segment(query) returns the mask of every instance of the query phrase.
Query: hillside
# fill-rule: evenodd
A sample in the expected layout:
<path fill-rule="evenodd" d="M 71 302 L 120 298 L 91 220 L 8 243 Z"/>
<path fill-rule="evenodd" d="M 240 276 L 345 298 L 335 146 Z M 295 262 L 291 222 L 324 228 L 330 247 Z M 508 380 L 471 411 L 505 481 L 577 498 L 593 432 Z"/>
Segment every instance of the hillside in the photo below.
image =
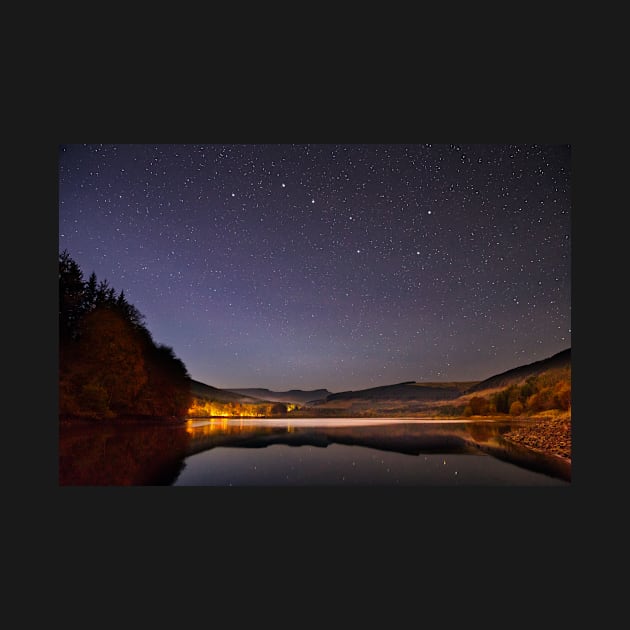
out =
<path fill-rule="evenodd" d="M 571 348 L 568 348 L 548 358 L 514 368 L 483 380 L 473 385 L 466 390 L 465 394 L 470 394 L 499 388 L 503 388 L 518 384 L 524 381 L 531 376 L 536 376 L 549 370 L 566 368 L 571 366 Z"/>
<path fill-rule="evenodd" d="M 519 401 L 522 408 L 521 413 L 535 413 L 555 408 L 570 412 L 571 349 L 569 348 L 548 358 L 511 369 L 480 381 L 444 382 L 421 382 L 409 381 L 361 390 L 332 393 L 325 389 L 278 392 L 263 388 L 219 389 L 191 379 L 191 388 L 195 401 L 190 415 L 275 415 L 287 413 L 297 417 L 330 416 L 348 417 L 359 416 L 423 417 L 500 414 L 515 413 L 511 408 L 513 402 Z"/>
<path fill-rule="evenodd" d="M 461 383 L 419 383 L 411 381 L 401 383 L 355 391 L 347 391 L 329 395 L 325 402 L 345 400 L 375 400 L 420 401 L 450 399 L 458 396 L 471 386 L 471 382 Z"/>
<path fill-rule="evenodd" d="M 248 396 L 268 401 L 301 404 L 305 404 L 326 399 L 332 393 L 325 389 L 320 389 L 307 391 L 303 390 L 293 390 L 282 392 L 274 391 L 264 388 L 237 388 L 235 389 L 225 390 L 245 396 Z"/>
<path fill-rule="evenodd" d="M 411 381 L 401 383 L 354 391 L 348 391 L 331 394 L 324 401 L 312 403 L 293 413 L 297 415 L 350 416 L 396 416 L 421 415 L 423 411 L 437 402 L 455 399 L 471 386 L 472 382 L 426 383 L 418 383 Z"/>
<path fill-rule="evenodd" d="M 350 416 L 401 416 L 468 415 L 478 413 L 476 405 L 484 396 L 488 404 L 479 413 L 489 413 L 494 408 L 496 412 L 507 413 L 513 400 L 520 395 L 524 410 L 535 412 L 550 408 L 555 400 L 554 396 L 562 396 L 562 410 L 570 403 L 570 384 L 571 352 L 570 348 L 548 358 L 511 369 L 480 381 L 456 382 L 417 382 L 411 381 L 354 391 L 349 391 L 330 394 L 323 402 L 307 405 L 295 415 Z M 532 402 L 531 408 L 527 404 L 527 398 L 539 391 L 532 386 L 547 390 Z M 550 384 L 544 384 L 545 379 L 553 382 L 553 392 Z M 474 398 L 473 409 L 468 409 L 470 401 Z M 532 379 L 541 379 L 537 386 Z M 528 379 L 531 385 L 523 386 Z"/>
<path fill-rule="evenodd" d="M 213 401 L 225 403 L 241 403 L 251 404 L 263 402 L 269 402 L 269 400 L 264 400 L 251 396 L 245 395 L 228 390 L 219 389 L 191 379 L 191 392 L 194 397 L 199 398 L 205 398 Z"/>
<path fill-rule="evenodd" d="M 192 403 L 187 413 L 188 417 L 259 417 L 276 416 L 285 414 L 293 408 L 295 404 L 260 399 L 227 390 L 219 389 L 191 379 L 190 382 L 192 398 Z"/>

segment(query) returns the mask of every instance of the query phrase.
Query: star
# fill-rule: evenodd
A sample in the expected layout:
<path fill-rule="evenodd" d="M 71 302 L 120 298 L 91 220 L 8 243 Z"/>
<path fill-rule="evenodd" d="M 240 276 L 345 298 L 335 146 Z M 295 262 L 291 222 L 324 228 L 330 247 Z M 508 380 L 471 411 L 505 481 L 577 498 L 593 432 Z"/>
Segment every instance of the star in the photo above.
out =
<path fill-rule="evenodd" d="M 98 281 L 106 280 L 145 316 L 151 333 L 183 360 L 192 378 L 216 387 L 263 386 L 273 390 L 305 389 L 354 390 L 410 380 L 473 380 L 515 367 L 513 356 L 518 349 L 518 364 L 540 360 L 571 346 L 571 148 L 566 145 L 433 144 L 321 145 L 286 144 L 204 145 L 102 145 L 63 145 L 59 155 L 59 250 L 66 249 L 81 267 L 85 280 L 94 270 Z M 377 334 L 382 328 L 410 341 L 402 351 Z M 338 379 L 328 380 L 342 360 Z"/>

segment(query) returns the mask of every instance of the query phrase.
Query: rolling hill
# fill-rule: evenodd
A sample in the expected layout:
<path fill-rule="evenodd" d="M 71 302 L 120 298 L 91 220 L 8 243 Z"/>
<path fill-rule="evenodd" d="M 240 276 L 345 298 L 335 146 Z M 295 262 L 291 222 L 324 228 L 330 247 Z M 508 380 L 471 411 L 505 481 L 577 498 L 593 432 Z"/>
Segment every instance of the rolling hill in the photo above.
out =
<path fill-rule="evenodd" d="M 292 390 L 284 392 L 273 391 L 265 388 L 238 388 L 236 389 L 224 390 L 242 395 L 253 397 L 267 401 L 304 404 L 317 401 L 325 400 L 331 393 L 326 389 L 320 389 L 307 391 L 301 390 Z"/>
<path fill-rule="evenodd" d="M 252 404 L 264 402 L 269 402 L 269 401 L 238 393 L 228 390 L 221 389 L 210 386 L 198 381 L 191 379 L 191 392 L 194 398 L 203 398 L 223 403 L 227 403 Z"/>
<path fill-rule="evenodd" d="M 293 416 L 311 417 L 316 416 L 429 416 L 446 413 L 448 409 L 461 409 L 475 397 L 490 397 L 509 387 L 523 385 L 528 378 L 562 373 L 570 388 L 571 349 L 568 348 L 548 358 L 514 368 L 479 381 L 445 382 L 421 382 L 409 381 L 361 390 L 330 393 L 327 389 L 305 390 L 274 391 L 264 388 L 219 389 L 191 379 L 191 389 L 198 405 L 229 415 L 236 413 L 239 405 L 242 412 L 257 415 L 263 415 L 283 413 L 281 405 Z M 292 409 L 296 404 L 300 408 Z"/>
<path fill-rule="evenodd" d="M 326 402 L 350 400 L 393 401 L 418 401 L 441 400 L 455 398 L 463 393 L 471 384 L 470 382 L 460 383 L 426 383 L 410 381 L 396 384 L 355 391 L 349 391 L 332 394 L 327 397 Z"/>
<path fill-rule="evenodd" d="M 570 380 L 571 349 L 569 348 L 545 359 L 511 369 L 480 381 L 456 382 L 417 382 L 411 381 L 354 391 L 349 391 L 330 394 L 325 401 L 305 406 L 299 411 L 299 415 L 381 416 L 386 415 L 398 416 L 413 415 L 426 416 L 443 413 L 448 407 L 463 407 L 475 396 L 490 395 L 513 385 L 519 385 L 525 382 L 528 378 L 568 369 Z"/>
<path fill-rule="evenodd" d="M 566 368 L 571 366 L 571 348 L 568 348 L 548 358 L 528 364 L 514 368 L 483 380 L 473 385 L 466 390 L 465 394 L 478 393 L 487 390 L 491 390 L 499 388 L 503 388 L 520 383 L 531 376 L 536 376 L 549 370 Z"/>
<path fill-rule="evenodd" d="M 218 388 L 190 379 L 192 403 L 188 411 L 188 417 L 265 417 L 281 415 L 293 408 L 296 404 L 257 398 L 240 393 Z"/>

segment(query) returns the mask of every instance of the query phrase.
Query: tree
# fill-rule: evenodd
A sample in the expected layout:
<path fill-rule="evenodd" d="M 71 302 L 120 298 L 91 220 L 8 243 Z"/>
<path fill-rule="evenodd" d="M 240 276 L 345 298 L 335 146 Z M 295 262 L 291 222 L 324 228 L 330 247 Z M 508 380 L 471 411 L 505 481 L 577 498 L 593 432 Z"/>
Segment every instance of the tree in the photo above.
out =
<path fill-rule="evenodd" d="M 147 380 L 140 394 L 138 411 L 143 414 L 154 416 L 168 416 L 181 417 L 187 413 L 192 403 L 192 397 L 190 389 L 190 379 L 185 366 L 181 360 L 176 357 L 173 351 L 169 346 L 153 344 L 150 339 L 145 337 L 145 348 Z"/>
<path fill-rule="evenodd" d="M 497 412 L 502 413 L 509 413 L 509 397 L 510 395 L 509 388 L 505 389 L 500 391 L 493 395 L 493 399 Z"/>
<path fill-rule="evenodd" d="M 483 415 L 487 413 L 488 409 L 488 401 L 483 397 L 479 396 L 475 396 L 470 399 L 469 404 L 471 412 L 471 415 Z"/>
<path fill-rule="evenodd" d="M 546 410 L 553 408 L 552 388 L 547 387 L 540 390 L 528 398 L 527 403 L 527 407 L 529 411 L 536 412 Z"/>
<path fill-rule="evenodd" d="M 65 249 L 59 256 L 59 268 L 58 272 L 59 286 L 59 333 L 62 340 L 76 337 L 78 324 L 84 312 L 84 292 L 83 275 L 79 266 L 70 256 Z"/>
<path fill-rule="evenodd" d="M 536 376 L 531 376 L 526 379 L 526 381 L 520 388 L 519 396 L 519 400 L 523 403 L 525 403 L 529 397 L 533 395 L 537 391 L 536 380 Z"/>
<path fill-rule="evenodd" d="M 86 313 L 91 311 L 96 305 L 97 301 L 97 296 L 98 286 L 96 274 L 93 271 L 84 287 L 84 310 Z"/>
<path fill-rule="evenodd" d="M 147 376 L 142 348 L 139 338 L 128 321 L 113 309 L 103 306 L 97 306 L 93 311 L 86 315 L 82 322 L 78 353 L 76 360 L 81 367 L 84 392 L 86 386 L 90 392 L 97 395 L 100 405 L 102 389 L 106 394 L 106 401 L 108 409 L 117 414 L 125 414 L 134 413 L 137 397 L 147 380 Z"/>
<path fill-rule="evenodd" d="M 107 305 L 108 306 L 113 306 L 116 301 L 116 297 L 114 288 L 109 285 L 108 281 L 105 279 L 98 284 L 96 295 L 96 305 L 99 306 Z"/>
<path fill-rule="evenodd" d="M 172 348 L 155 343 L 143 322 L 144 317 L 136 307 L 128 302 L 122 289 L 118 295 L 105 279 L 99 283 L 93 271 L 86 283 L 80 268 L 65 250 L 59 256 L 59 411 L 61 415 L 103 418 L 124 415 L 149 415 L 157 417 L 184 416 L 191 405 L 190 378 L 183 362 L 175 356 Z"/>
<path fill-rule="evenodd" d="M 124 291 L 121 290 L 115 301 L 115 306 L 128 321 L 136 327 L 144 327 L 144 317 L 137 308 L 128 302 L 124 294 Z"/>
<path fill-rule="evenodd" d="M 571 405 L 571 382 L 560 381 L 554 389 L 554 393 L 553 398 L 556 408 L 566 411 L 570 409 Z"/>

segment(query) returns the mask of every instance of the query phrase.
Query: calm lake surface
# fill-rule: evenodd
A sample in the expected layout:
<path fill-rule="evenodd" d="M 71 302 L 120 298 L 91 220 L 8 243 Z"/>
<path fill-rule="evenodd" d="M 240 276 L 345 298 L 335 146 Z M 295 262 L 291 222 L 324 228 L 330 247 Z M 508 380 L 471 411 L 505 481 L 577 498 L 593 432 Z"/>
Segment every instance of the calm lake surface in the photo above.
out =
<path fill-rule="evenodd" d="M 273 486 L 565 486 L 570 484 L 570 465 L 559 458 L 544 456 L 504 441 L 501 436 L 512 427 L 521 426 L 524 421 L 433 421 L 409 419 L 332 419 L 225 419 L 192 419 L 183 424 L 159 425 L 109 423 L 61 427 L 59 437 L 59 484 L 67 485 Z"/>

